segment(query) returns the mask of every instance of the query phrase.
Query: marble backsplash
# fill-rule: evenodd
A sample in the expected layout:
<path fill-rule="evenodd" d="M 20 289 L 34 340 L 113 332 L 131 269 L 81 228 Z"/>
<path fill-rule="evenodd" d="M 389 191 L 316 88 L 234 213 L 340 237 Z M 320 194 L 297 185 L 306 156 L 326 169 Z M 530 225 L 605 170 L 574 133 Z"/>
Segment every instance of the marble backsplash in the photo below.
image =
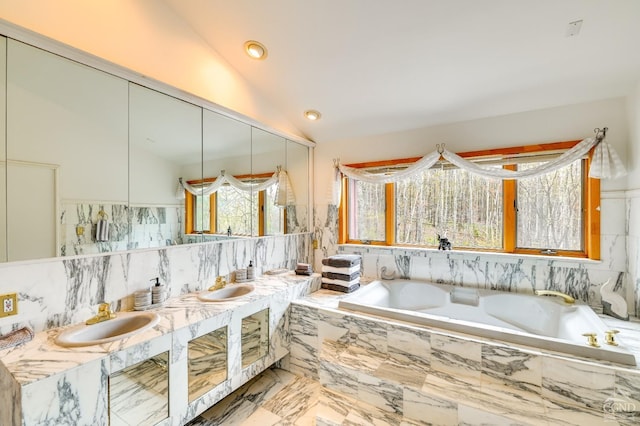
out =
<path fill-rule="evenodd" d="M 338 212 L 336 206 L 316 205 L 314 209 L 314 237 L 318 242 L 318 248 L 314 250 L 315 270 L 320 270 L 322 258 L 339 252 L 363 254 L 363 277 L 380 279 L 382 266 L 395 273 L 397 277 L 417 279 L 456 285 L 508 291 L 529 293 L 537 289 L 550 289 L 565 292 L 589 304 L 597 309 L 601 309 L 599 287 L 609 279 L 616 281 L 616 291 L 627 299 L 629 312 L 639 314 L 637 306 L 640 302 L 640 279 L 636 266 L 640 257 L 640 218 L 629 218 L 640 206 L 640 191 L 635 198 L 628 199 L 624 192 L 602 192 L 601 209 L 601 261 L 540 256 L 524 256 L 455 250 L 444 252 L 433 249 L 418 249 L 363 245 L 339 245 L 337 236 Z M 636 224 L 628 231 L 626 223 Z"/>
<path fill-rule="evenodd" d="M 124 204 L 63 202 L 60 217 L 60 256 L 67 256 L 104 253 L 131 249 L 160 247 L 182 243 L 183 227 L 183 205 L 159 206 L 128 206 Z M 106 212 L 109 225 L 109 240 L 104 242 L 97 242 L 95 238 L 98 215 L 100 211 Z"/>
<path fill-rule="evenodd" d="M 226 275 L 238 268 L 247 266 L 253 260 L 259 274 L 270 269 L 285 267 L 293 270 L 298 262 L 312 262 L 311 233 L 269 237 L 247 238 L 124 252 L 0 264 L 0 294 L 18 292 L 18 315 L 0 319 L 0 335 L 24 326 L 30 326 L 36 331 L 81 322 L 95 314 L 98 303 L 107 302 L 118 310 L 131 310 L 133 306 L 133 292 L 149 287 L 151 278 L 159 277 L 161 283 L 167 285 L 170 296 L 201 290 L 212 284 L 218 275 Z"/>

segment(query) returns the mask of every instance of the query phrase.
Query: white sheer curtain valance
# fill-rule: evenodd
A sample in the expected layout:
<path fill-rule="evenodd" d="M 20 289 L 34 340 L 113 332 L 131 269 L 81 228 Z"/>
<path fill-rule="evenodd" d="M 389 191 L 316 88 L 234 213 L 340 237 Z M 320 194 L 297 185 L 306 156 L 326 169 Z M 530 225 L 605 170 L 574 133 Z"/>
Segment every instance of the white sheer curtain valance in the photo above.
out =
<path fill-rule="evenodd" d="M 466 159 L 444 148 L 444 146 L 437 145 L 437 150 L 426 155 L 406 168 L 388 173 L 372 173 L 367 170 L 341 165 L 338 160 L 334 160 L 335 172 L 330 195 L 330 202 L 335 205 L 339 205 L 341 189 L 340 181 L 341 175 L 357 180 L 369 183 L 385 183 L 398 182 L 432 167 L 442 158 L 459 168 L 483 177 L 493 179 L 520 179 L 536 177 L 558 170 L 588 155 L 589 151 L 595 147 L 589 172 L 589 178 L 612 179 L 626 175 L 626 169 L 614 149 L 605 139 L 607 128 L 601 129 L 597 128 L 595 137 L 585 139 L 560 155 L 535 167 L 524 170 L 510 170 L 494 167 L 488 168 Z"/>
<path fill-rule="evenodd" d="M 212 182 L 199 186 L 195 186 L 183 181 L 182 178 L 179 179 L 180 185 L 190 193 L 197 196 L 208 196 L 216 192 L 225 184 L 227 184 L 238 190 L 248 192 L 253 191 L 257 192 L 265 190 L 276 184 L 277 188 L 274 204 L 278 206 L 284 206 L 294 204 L 295 200 L 287 172 L 278 167 L 278 170 L 269 178 L 261 182 L 245 182 L 234 177 L 234 176 L 227 174 L 222 170 L 219 176 Z"/>

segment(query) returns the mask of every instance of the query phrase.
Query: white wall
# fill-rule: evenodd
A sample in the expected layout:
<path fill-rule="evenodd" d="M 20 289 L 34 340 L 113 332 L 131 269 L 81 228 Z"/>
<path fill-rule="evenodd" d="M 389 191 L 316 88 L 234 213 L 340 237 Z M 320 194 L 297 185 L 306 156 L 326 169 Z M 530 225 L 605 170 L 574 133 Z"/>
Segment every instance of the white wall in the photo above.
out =
<path fill-rule="evenodd" d="M 57 164 L 60 170 L 59 199 L 109 201 L 126 203 L 128 198 L 128 116 L 128 85 L 127 81 L 68 60 L 14 40 L 9 40 L 7 48 L 7 160 L 25 161 Z M 8 174 L 8 185 L 19 187 L 21 180 Z"/>
<path fill-rule="evenodd" d="M 593 129 L 597 127 L 609 127 L 609 133 L 607 138 L 624 160 L 627 152 L 629 139 L 627 122 L 626 101 L 623 97 L 605 100 L 533 111 L 430 127 L 357 139 L 339 140 L 317 144 L 315 151 L 315 161 L 316 173 L 315 177 L 316 203 L 324 205 L 334 158 L 339 158 L 342 164 L 369 161 L 421 156 L 434 151 L 437 144 L 445 143 L 448 150 L 456 152 L 524 145 L 549 142 L 583 139 L 594 135 Z M 603 181 L 602 190 L 615 190 L 626 189 L 626 179 L 622 178 L 615 181 Z"/>
<path fill-rule="evenodd" d="M 155 0 L 116 0 L 102 1 L 68 0 L 61 1 L 39 0 L 18 1 L 12 0 L 0 0 L 0 15 L 3 19 L 135 71 L 141 74 L 161 81 L 250 117 L 282 131 L 301 136 L 300 132 L 276 110 L 223 59 L 161 1 Z"/>

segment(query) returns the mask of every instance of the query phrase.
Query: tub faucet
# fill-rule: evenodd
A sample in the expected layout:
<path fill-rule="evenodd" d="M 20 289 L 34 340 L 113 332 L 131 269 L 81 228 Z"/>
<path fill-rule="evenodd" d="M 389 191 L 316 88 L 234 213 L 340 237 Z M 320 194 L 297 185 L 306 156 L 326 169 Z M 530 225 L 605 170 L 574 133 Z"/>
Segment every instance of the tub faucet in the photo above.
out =
<path fill-rule="evenodd" d="M 391 280 L 395 279 L 396 275 L 396 273 L 394 270 L 388 271 L 388 267 L 384 266 L 380 268 L 381 279 L 386 280 Z"/>
<path fill-rule="evenodd" d="M 99 306 L 97 315 L 87 320 L 86 323 L 88 325 L 92 325 L 101 322 L 116 318 L 116 313 L 112 312 L 108 303 L 101 303 Z"/>
<path fill-rule="evenodd" d="M 539 296 L 557 296 L 563 298 L 563 299 L 566 304 L 573 304 L 575 303 L 575 299 L 571 296 L 567 294 L 558 291 L 548 290 L 537 290 L 536 289 L 535 294 Z"/>

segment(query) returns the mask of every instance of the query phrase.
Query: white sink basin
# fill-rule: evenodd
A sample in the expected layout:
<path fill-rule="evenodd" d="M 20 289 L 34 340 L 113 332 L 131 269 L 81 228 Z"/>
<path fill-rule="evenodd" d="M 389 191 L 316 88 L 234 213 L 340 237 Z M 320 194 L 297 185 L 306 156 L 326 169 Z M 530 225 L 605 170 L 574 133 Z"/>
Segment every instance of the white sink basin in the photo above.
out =
<path fill-rule="evenodd" d="M 251 294 L 256 288 L 251 284 L 233 284 L 218 290 L 200 292 L 197 296 L 199 300 L 206 302 L 223 302 L 235 300 Z"/>
<path fill-rule="evenodd" d="M 148 329 L 154 326 L 159 322 L 160 318 L 158 314 L 149 312 L 118 312 L 116 318 L 90 325 L 83 324 L 66 330 L 60 333 L 55 339 L 55 343 L 61 346 L 68 347 L 76 347 L 96 345 L 126 338 Z"/>

